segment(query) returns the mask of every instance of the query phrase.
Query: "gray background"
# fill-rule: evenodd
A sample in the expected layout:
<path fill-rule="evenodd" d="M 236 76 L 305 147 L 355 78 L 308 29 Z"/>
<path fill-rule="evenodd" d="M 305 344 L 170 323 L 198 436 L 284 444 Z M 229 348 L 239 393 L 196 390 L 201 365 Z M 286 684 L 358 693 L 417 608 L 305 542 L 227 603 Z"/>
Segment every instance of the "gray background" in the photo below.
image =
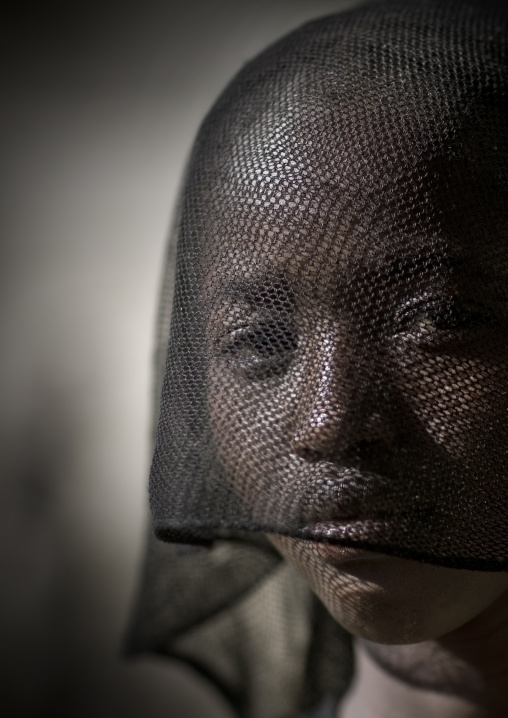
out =
<path fill-rule="evenodd" d="M 357 0 L 189 0 L 128 4 L 107 0 L 103 2 L 43 3 L 6 3 L 2 24 L 1 199 L 1 384 L 0 521 L 2 584 L 1 611 L 1 701 L 9 716 L 126 717 L 213 718 L 222 714 L 205 690 L 189 690 L 187 676 L 160 660 L 148 659 L 127 663 L 119 658 L 121 639 L 135 585 L 145 529 L 146 478 L 149 459 L 150 366 L 156 301 L 165 236 L 181 171 L 200 120 L 222 88 L 241 65 L 269 43 L 306 20 L 358 4 Z"/>

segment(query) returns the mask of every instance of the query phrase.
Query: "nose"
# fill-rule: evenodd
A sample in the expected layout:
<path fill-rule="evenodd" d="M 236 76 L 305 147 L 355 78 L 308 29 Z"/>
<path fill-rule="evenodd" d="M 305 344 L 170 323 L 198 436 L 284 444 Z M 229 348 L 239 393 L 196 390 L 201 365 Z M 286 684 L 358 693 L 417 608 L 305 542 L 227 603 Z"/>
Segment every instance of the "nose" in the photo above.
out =
<path fill-rule="evenodd" d="M 392 422 L 387 415 L 380 393 L 380 377 L 375 376 L 373 368 L 375 362 L 366 360 L 339 332 L 330 330 L 321 333 L 308 360 L 308 369 L 301 385 L 301 397 L 297 412 L 297 419 L 291 443 L 292 450 L 299 456 L 309 461 L 314 461 L 326 458 L 337 460 L 367 455 L 381 445 L 385 449 L 393 444 L 396 432 Z"/>

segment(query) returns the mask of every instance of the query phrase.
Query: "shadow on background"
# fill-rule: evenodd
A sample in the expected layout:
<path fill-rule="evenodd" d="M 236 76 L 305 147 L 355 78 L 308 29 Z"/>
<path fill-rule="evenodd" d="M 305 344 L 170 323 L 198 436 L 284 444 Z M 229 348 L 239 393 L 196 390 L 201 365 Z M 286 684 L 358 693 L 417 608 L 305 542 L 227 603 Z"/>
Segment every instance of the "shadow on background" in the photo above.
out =
<path fill-rule="evenodd" d="M 182 167 L 201 118 L 238 68 L 270 42 L 306 20 L 357 4 L 354 0 L 187 0 L 128 4 L 106 0 L 100 2 L 50 3 L 7 3 L 3 15 L 2 64 L 3 109 L 0 115 L 2 146 L 1 209 L 2 223 L 0 305 L 2 364 L 0 525 L 3 584 L 0 610 L 2 629 L 2 704 L 7 716 L 106 717 L 217 718 L 225 713 L 204 686 L 196 692 L 183 671 L 155 658 L 127 663 L 120 658 L 120 647 L 141 557 L 146 511 L 145 481 L 149 459 L 150 363 L 156 299 L 166 230 Z"/>

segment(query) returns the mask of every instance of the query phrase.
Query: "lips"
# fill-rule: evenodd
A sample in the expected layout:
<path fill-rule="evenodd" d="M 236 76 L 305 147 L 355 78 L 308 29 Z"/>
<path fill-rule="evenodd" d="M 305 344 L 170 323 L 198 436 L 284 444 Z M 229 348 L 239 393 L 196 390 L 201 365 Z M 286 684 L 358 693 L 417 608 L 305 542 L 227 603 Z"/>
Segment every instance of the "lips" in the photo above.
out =
<path fill-rule="evenodd" d="M 427 494 L 424 498 L 423 491 L 415 491 L 414 481 L 403 480 L 400 475 L 392 478 L 371 472 L 366 472 L 350 467 L 340 467 L 323 462 L 307 468 L 299 482 L 303 489 L 298 499 L 296 525 L 300 527 L 298 532 L 300 537 L 326 542 L 357 541 L 388 541 L 396 535 L 414 535 L 415 529 L 429 528 L 435 509 Z"/>
<path fill-rule="evenodd" d="M 355 547 L 342 544 L 336 544 L 313 541 L 306 541 L 306 550 L 327 563 L 339 567 L 343 567 L 345 563 L 356 562 L 388 560 L 394 557 L 378 551 L 367 550 L 358 546 Z"/>

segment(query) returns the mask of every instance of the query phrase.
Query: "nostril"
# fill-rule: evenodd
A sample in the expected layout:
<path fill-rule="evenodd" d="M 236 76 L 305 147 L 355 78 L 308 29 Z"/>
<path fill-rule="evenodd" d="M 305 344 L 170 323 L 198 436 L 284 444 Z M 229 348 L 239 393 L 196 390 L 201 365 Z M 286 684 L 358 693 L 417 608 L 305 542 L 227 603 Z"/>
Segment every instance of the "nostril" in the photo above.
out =
<path fill-rule="evenodd" d="M 364 439 L 349 437 L 349 442 L 336 436 L 334 441 L 324 440 L 323 436 L 297 433 L 291 442 L 291 448 L 297 456 L 309 462 L 315 462 L 325 459 L 351 462 L 375 462 L 388 456 L 393 450 L 393 435 L 378 438 Z"/>
<path fill-rule="evenodd" d="M 393 464 L 394 457 L 397 452 L 393 443 L 389 444 L 382 439 L 375 439 L 371 440 L 361 440 L 351 445 L 343 457 L 343 461 L 359 468 L 379 473 L 386 473 Z"/>
<path fill-rule="evenodd" d="M 291 442 L 291 448 L 297 455 L 309 461 L 315 461 L 335 450 L 338 438 L 336 426 L 332 425 L 312 425 L 296 432 Z"/>
<path fill-rule="evenodd" d="M 363 430 L 363 435 L 367 438 L 357 441 L 358 445 L 367 447 L 374 446 L 392 446 L 396 438 L 396 432 L 394 424 L 377 412 L 373 412 L 367 420 Z"/>
<path fill-rule="evenodd" d="M 374 439 L 372 440 L 361 440 L 357 442 L 354 446 L 355 454 L 356 452 L 358 458 L 363 459 L 370 459 L 375 457 L 380 451 L 385 450 L 386 446 L 385 442 L 380 439 Z"/>
<path fill-rule="evenodd" d="M 322 452 L 315 450 L 308 446 L 299 445 L 298 443 L 292 441 L 292 450 L 301 458 L 305 460 L 310 462 L 314 462 L 319 460 L 323 458 Z"/>

